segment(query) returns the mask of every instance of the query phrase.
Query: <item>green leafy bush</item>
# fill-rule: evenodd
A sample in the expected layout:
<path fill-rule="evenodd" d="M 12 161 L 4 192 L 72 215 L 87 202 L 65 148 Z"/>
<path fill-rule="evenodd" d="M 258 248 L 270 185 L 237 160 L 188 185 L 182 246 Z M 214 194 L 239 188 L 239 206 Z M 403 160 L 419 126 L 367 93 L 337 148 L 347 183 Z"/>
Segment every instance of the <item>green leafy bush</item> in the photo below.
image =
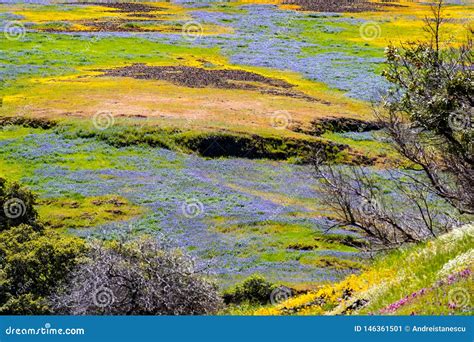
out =
<path fill-rule="evenodd" d="M 4 179 L 0 177 L 0 231 L 2 231 L 21 224 L 36 225 L 37 213 L 33 206 L 35 203 L 35 196 L 28 190 L 15 183 L 9 183 Z"/>
<path fill-rule="evenodd" d="M 223 295 L 223 297 L 225 304 L 239 304 L 245 302 L 256 304 L 266 304 L 270 302 L 271 294 L 272 292 L 277 286 L 265 280 L 265 278 L 260 275 L 252 275 L 241 283 L 237 285 L 233 288 L 226 291 Z"/>
<path fill-rule="evenodd" d="M 4 116 L 0 118 L 0 127 L 11 125 L 17 125 L 25 127 L 49 129 L 54 127 L 58 124 L 56 122 L 45 118 L 38 118 L 18 116 L 12 117 Z"/>
<path fill-rule="evenodd" d="M 83 239 L 58 233 L 52 230 L 45 229 L 38 225 L 34 227 L 26 224 L 22 224 L 0 232 L 0 314 L 44 314 L 51 313 L 47 303 L 46 299 L 67 277 L 78 261 L 85 249 Z"/>

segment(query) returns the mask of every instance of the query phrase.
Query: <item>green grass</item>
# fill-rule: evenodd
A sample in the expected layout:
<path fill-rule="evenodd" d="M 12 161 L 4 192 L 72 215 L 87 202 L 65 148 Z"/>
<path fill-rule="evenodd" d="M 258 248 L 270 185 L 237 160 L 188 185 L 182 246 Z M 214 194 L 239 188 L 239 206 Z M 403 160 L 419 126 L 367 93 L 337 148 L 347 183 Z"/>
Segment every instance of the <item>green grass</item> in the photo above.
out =
<path fill-rule="evenodd" d="M 327 315 L 348 314 L 444 315 L 452 314 L 461 315 L 472 314 L 473 300 L 472 295 L 474 287 L 473 277 L 474 267 L 474 224 L 469 224 L 430 241 L 414 245 L 408 245 L 380 256 L 360 275 L 352 275 L 338 283 L 328 284 L 315 291 L 294 297 L 276 306 L 257 309 L 254 313 L 269 315 L 285 314 L 289 309 L 296 314 L 323 314 Z M 354 307 L 354 303 L 359 303 L 361 300 L 367 304 Z M 352 294 L 349 299 L 342 298 L 348 293 Z"/>
<path fill-rule="evenodd" d="M 40 128 L 34 128 L 28 127 L 16 126 L 10 125 L 12 126 L 7 126 L 1 127 L 0 134 L 0 140 L 14 140 L 18 139 L 23 138 L 31 134 L 41 134 L 46 132 L 46 131 Z"/>
<path fill-rule="evenodd" d="M 16 158 L 11 157 L 8 153 L 3 153 L 0 157 L 0 176 L 13 181 L 19 181 L 24 177 L 31 175 L 36 166 L 31 163 L 26 163 Z M 18 126 L 5 126 L 0 128 L 0 141 L 9 141 L 10 144 L 9 151 L 14 152 L 20 148 L 25 137 L 31 134 L 41 134 L 46 132 L 45 130 Z"/>
<path fill-rule="evenodd" d="M 351 41 L 350 39 L 359 36 L 359 29 L 360 25 L 343 22 L 334 22 L 334 17 L 327 17 L 317 16 L 310 20 L 306 19 L 302 20 L 295 20 L 293 23 L 302 29 L 302 33 L 300 37 L 311 43 L 317 44 L 317 47 L 307 47 L 303 49 L 303 56 L 325 53 L 332 53 L 335 51 L 351 56 L 367 58 L 382 58 L 384 55 L 383 50 L 379 47 L 370 46 L 364 43 Z M 334 31 L 328 30 L 328 28 L 334 29 Z M 337 18 L 344 18 L 342 15 Z"/>
<path fill-rule="evenodd" d="M 373 140 L 360 140 L 352 139 L 348 137 L 341 136 L 340 133 L 327 132 L 322 135 L 323 139 L 324 138 L 334 142 L 335 143 L 349 146 L 352 150 L 365 156 L 376 160 L 379 162 L 384 163 L 388 161 L 401 160 L 400 156 L 388 142 L 377 141 Z M 352 157 L 348 156 L 346 157 L 349 159 Z"/>
<path fill-rule="evenodd" d="M 329 268 L 341 270 L 352 269 L 357 270 L 364 269 L 365 265 L 360 262 L 333 257 L 325 256 L 304 256 L 298 260 L 303 264 L 310 265 L 322 268 Z"/>
<path fill-rule="evenodd" d="M 353 252 L 357 251 L 355 248 L 347 245 L 347 237 L 343 235 L 325 234 L 311 227 L 300 224 L 293 224 L 277 222 L 258 222 L 233 225 L 229 225 L 221 224 L 217 229 L 218 232 L 248 239 L 251 238 L 251 242 L 248 248 L 238 251 L 239 256 L 245 258 L 247 257 L 258 256 L 258 262 L 273 262 L 298 261 L 304 265 L 311 265 L 318 266 L 322 268 L 349 269 L 349 268 L 356 269 L 363 267 L 361 263 L 354 261 L 348 261 L 342 260 L 338 261 L 334 258 L 323 257 L 320 253 L 329 250 L 343 252 Z"/>
<path fill-rule="evenodd" d="M 190 129 L 191 130 L 153 126 L 141 126 L 128 121 L 124 121 L 104 130 L 97 130 L 87 122 L 77 122 L 72 125 L 66 124 L 56 128 L 58 132 L 71 139 L 80 138 L 96 138 L 116 147 L 121 147 L 141 145 L 164 148 L 189 153 L 197 153 L 205 157 L 235 157 L 258 158 L 278 160 L 290 160 L 294 162 L 305 162 L 310 157 L 314 146 L 322 146 L 330 157 L 335 158 L 343 147 L 334 145 L 330 141 L 323 138 L 315 138 L 311 137 L 303 138 L 284 137 L 268 134 L 254 135 L 242 133 L 231 133 L 223 131 L 217 131 L 209 132 Z M 350 161 L 350 154 L 343 154 L 348 157 L 342 161 Z"/>
<path fill-rule="evenodd" d="M 43 199 L 39 200 L 38 212 L 41 219 L 48 227 L 55 228 L 87 228 L 100 225 L 109 222 L 121 220 L 127 221 L 136 216 L 143 213 L 143 209 L 130 203 L 123 197 L 112 195 L 107 196 L 91 197 L 76 196 L 64 198 Z"/>
<path fill-rule="evenodd" d="M 387 285 L 380 285 L 380 294 L 374 297 L 365 308 L 358 313 L 367 313 L 379 310 L 394 302 L 423 288 L 433 287 L 439 281 L 443 280 L 447 277 L 439 275 L 443 266 L 460 255 L 474 248 L 474 225 L 470 224 L 462 230 L 456 231 L 426 243 L 411 247 L 403 248 L 393 252 L 383 258 L 374 266 L 374 270 L 392 270 L 397 275 L 391 279 L 387 279 Z M 449 308 L 435 301 L 430 301 L 430 296 L 433 296 L 434 291 L 426 297 L 422 296 L 416 301 L 426 302 L 421 311 L 415 312 L 421 314 L 444 314 L 449 313 Z M 473 261 L 472 260 L 452 270 L 453 273 L 467 267 L 473 268 Z M 436 291 L 448 290 L 458 287 L 463 288 L 463 282 L 450 285 Z M 472 288 L 472 275 L 465 284 Z M 455 312 L 460 313 L 459 307 Z"/>
<path fill-rule="evenodd" d="M 438 287 L 434 290 L 430 291 L 424 295 L 414 299 L 396 311 L 396 315 L 410 315 L 414 314 L 433 315 L 450 315 L 454 314 L 459 315 L 472 315 L 474 310 L 472 304 L 472 298 L 474 291 L 474 283 L 471 276 L 471 278 L 464 278 L 451 285 L 443 285 Z"/>
<path fill-rule="evenodd" d="M 14 80 L 7 81 L 8 87 L 2 87 L 2 94 L 14 94 L 28 86 L 28 81 L 33 77 L 39 77 L 63 75 L 75 75 L 80 74 L 82 69 L 92 66 L 96 68 L 109 68 L 115 66 L 128 64 L 131 60 L 135 63 L 151 63 L 178 64 L 177 58 L 184 56 L 192 56 L 197 59 L 202 58 L 208 59 L 218 55 L 218 49 L 191 47 L 161 43 L 138 38 L 120 38 L 114 37 L 99 39 L 92 41 L 82 38 L 78 35 L 54 35 L 43 33 L 28 32 L 28 40 L 22 41 L 9 41 L 4 37 L 0 35 L 0 45 L 9 46 L 3 52 L 1 69 L 9 69 L 19 65 L 32 65 L 40 68 L 36 70 L 32 69 L 26 74 L 20 75 Z"/>

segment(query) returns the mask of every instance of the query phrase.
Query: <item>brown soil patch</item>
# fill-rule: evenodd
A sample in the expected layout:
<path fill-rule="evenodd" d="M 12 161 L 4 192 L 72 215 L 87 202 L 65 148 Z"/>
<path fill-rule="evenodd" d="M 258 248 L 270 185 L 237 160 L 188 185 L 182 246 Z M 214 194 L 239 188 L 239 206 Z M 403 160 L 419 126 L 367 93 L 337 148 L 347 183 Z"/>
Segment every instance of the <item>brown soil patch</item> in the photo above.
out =
<path fill-rule="evenodd" d="M 89 27 L 91 32 L 98 32 L 96 31 L 105 32 L 153 32 L 158 30 L 137 25 L 129 21 L 125 20 L 114 20 L 112 21 L 94 21 L 82 22 L 81 24 Z M 139 23 L 135 20 L 134 22 Z"/>
<path fill-rule="evenodd" d="M 361 0 L 284 0 L 282 4 L 287 4 L 296 5 L 300 6 L 301 10 L 308 11 L 325 12 L 348 13 L 346 12 L 352 13 L 372 11 L 379 11 L 385 8 L 390 7 L 404 7 L 403 5 L 391 3 L 378 3 Z"/>
<path fill-rule="evenodd" d="M 165 27 L 161 28 L 151 27 L 147 27 L 146 23 L 154 22 L 150 20 L 136 19 L 132 21 L 121 19 L 115 19 L 104 21 L 100 20 L 88 21 L 77 21 L 76 23 L 80 24 L 85 27 L 79 30 L 81 32 L 175 32 L 179 33 L 182 29 L 179 27 Z M 38 27 L 37 29 L 42 31 L 55 33 L 62 32 L 76 32 L 79 31 L 72 27 L 44 28 Z"/>
<path fill-rule="evenodd" d="M 64 27 L 66 28 L 42 28 L 40 27 L 35 29 L 45 32 L 55 33 L 72 32 L 152 32 L 156 30 L 139 27 L 129 26 L 125 26 L 120 22 L 98 22 L 81 22 L 82 26 L 83 24 L 87 28 L 79 30 L 72 28 Z"/>
<path fill-rule="evenodd" d="M 151 32 L 162 31 L 155 28 L 149 28 L 138 25 L 141 23 L 151 22 L 160 16 L 152 12 L 166 11 L 166 8 L 144 4 L 136 3 L 112 3 L 90 2 L 78 2 L 76 3 L 66 3 L 69 5 L 92 6 L 99 6 L 114 9 L 114 12 L 126 13 L 127 17 L 142 18 L 133 20 L 117 19 L 102 21 L 104 20 L 96 20 L 78 21 L 76 22 L 87 27 L 85 30 L 81 30 L 81 32 Z M 52 28 L 42 29 L 42 31 L 51 32 L 76 32 L 77 30 L 66 28 Z M 173 28 L 167 28 L 166 32 L 174 31 Z M 181 28 L 176 28 L 176 31 L 181 31 Z"/>
<path fill-rule="evenodd" d="M 133 13 L 134 18 L 135 17 L 142 18 L 146 18 L 153 19 L 157 17 L 155 14 L 143 13 Z"/>
<path fill-rule="evenodd" d="M 90 2 L 79 2 L 77 3 L 71 3 L 73 4 L 80 5 L 99 6 L 111 8 L 116 9 L 120 12 L 125 13 L 146 13 L 163 10 L 165 8 L 142 4 L 138 3 L 112 3 Z"/>
<path fill-rule="evenodd" d="M 132 64 L 134 65 L 118 68 L 105 70 L 105 76 L 120 77 L 130 77 L 138 79 L 155 80 L 160 80 L 167 81 L 179 86 L 183 86 L 193 88 L 207 88 L 205 87 L 224 89 L 254 90 L 262 93 L 303 99 L 307 101 L 316 102 L 320 101 L 299 91 L 292 89 L 295 86 L 283 80 L 266 77 L 255 73 L 242 70 L 232 70 L 226 69 L 222 70 L 210 70 L 196 67 L 182 66 L 148 66 L 144 64 Z"/>
<path fill-rule="evenodd" d="M 114 12 L 126 13 L 128 17 L 137 17 L 149 19 L 153 19 L 157 18 L 157 15 L 151 12 L 163 11 L 167 9 L 166 8 L 155 6 L 137 3 L 111 3 L 89 2 L 79 2 L 77 3 L 72 3 L 69 5 L 96 6 L 100 6 L 109 8 L 114 9 Z M 123 29 L 118 31 L 124 31 Z"/>

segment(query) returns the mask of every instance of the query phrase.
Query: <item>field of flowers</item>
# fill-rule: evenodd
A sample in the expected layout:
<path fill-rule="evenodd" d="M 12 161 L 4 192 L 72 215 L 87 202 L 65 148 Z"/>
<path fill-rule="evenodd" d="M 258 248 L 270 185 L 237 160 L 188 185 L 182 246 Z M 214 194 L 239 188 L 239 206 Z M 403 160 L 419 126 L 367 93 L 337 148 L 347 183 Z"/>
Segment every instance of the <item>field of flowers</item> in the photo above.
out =
<path fill-rule="evenodd" d="M 368 270 L 358 275 L 351 275 L 342 281 L 332 285 L 326 285 L 315 291 L 291 298 L 275 306 L 256 310 L 253 314 L 262 315 L 283 315 L 288 314 L 311 315 L 359 314 L 420 315 L 472 315 L 473 268 L 473 239 L 474 225 L 470 224 L 423 245 L 401 249 L 380 259 Z"/>
<path fill-rule="evenodd" d="M 56 133 L 13 126 L 3 128 L 0 146 L 3 169 L 10 171 L 5 175 L 19 179 L 40 195 L 40 215 L 45 222 L 61 229 L 66 229 L 82 236 L 110 236 L 114 237 L 150 233 L 166 239 L 173 245 L 186 248 L 198 257 L 210 271 L 230 282 L 255 273 L 266 274 L 270 279 L 296 283 L 333 280 L 347 274 L 346 266 L 357 267 L 357 262 L 339 262 L 328 268 L 318 267 L 318 261 L 334 257 L 353 260 L 357 250 L 333 239 L 325 241 L 323 231 L 332 224 L 318 205 L 310 168 L 267 161 L 253 161 L 242 159 L 205 159 L 158 148 L 140 147 L 117 148 L 91 139 L 67 139 Z"/>
<path fill-rule="evenodd" d="M 329 210 L 320 205 L 311 167 L 301 162 L 302 150 L 314 143 L 344 149 L 340 160 L 370 164 L 383 175 L 394 153 L 377 130 L 315 133 L 314 122 L 326 118 L 351 119 L 372 122 L 370 101 L 378 98 L 387 85 L 381 74 L 386 43 L 404 38 L 423 39 L 422 19 L 430 12 L 425 3 L 405 2 L 376 11 L 348 12 L 318 12 L 299 7 L 297 1 L 179 1 L 144 3 L 48 1 L 7 1 L 0 3 L 0 83 L 0 116 L 7 118 L 23 117 L 55 121 L 51 129 L 27 124 L 2 124 L 0 132 L 0 176 L 23 183 L 38 195 L 40 219 L 55 229 L 85 237 L 117 238 L 151 234 L 191 253 L 203 269 L 217 277 L 224 288 L 258 272 L 270 280 L 291 285 L 318 285 L 340 281 L 350 274 L 366 269 L 366 257 L 346 241 L 359 238 L 350 230 L 326 230 L 335 223 Z M 448 33 L 455 39 L 474 16 L 474 5 L 448 5 Z M 242 151 L 242 145 L 257 142 L 264 146 L 252 155 Z M 322 313 L 312 305 L 307 305 L 309 313 Z M 309 294 L 309 302 L 321 294 Z"/>

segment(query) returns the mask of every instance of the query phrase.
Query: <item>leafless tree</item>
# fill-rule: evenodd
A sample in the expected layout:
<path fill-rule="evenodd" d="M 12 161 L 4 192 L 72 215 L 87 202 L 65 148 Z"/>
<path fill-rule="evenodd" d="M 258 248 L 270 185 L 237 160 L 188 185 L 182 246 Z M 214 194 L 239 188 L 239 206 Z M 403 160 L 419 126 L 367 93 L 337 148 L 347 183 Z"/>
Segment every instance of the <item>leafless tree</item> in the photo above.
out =
<path fill-rule="evenodd" d="M 78 315 L 102 314 L 107 315 L 186 315 L 209 314 L 215 313 L 221 305 L 221 300 L 216 286 L 204 276 L 197 272 L 192 258 L 178 250 L 163 249 L 153 238 L 144 238 L 128 242 L 92 242 L 88 256 L 73 273 L 67 286 L 51 297 L 52 307 L 59 313 Z"/>
<path fill-rule="evenodd" d="M 379 175 L 375 170 L 360 166 L 351 166 L 333 165 L 327 162 L 323 153 L 316 153 L 314 160 L 315 173 L 318 180 L 318 191 L 321 197 L 321 201 L 333 212 L 338 223 L 334 226 L 356 228 L 368 239 L 370 250 L 393 248 L 405 243 L 418 242 L 448 231 L 450 226 L 456 223 L 456 219 L 450 216 L 448 208 L 442 206 L 438 209 L 433 205 L 436 200 L 424 187 L 412 181 L 424 176 L 419 172 L 381 171 Z"/>
<path fill-rule="evenodd" d="M 444 138 L 432 134 L 432 132 L 426 131 L 414 124 L 409 122 L 398 112 L 387 112 L 378 116 L 383 120 L 385 129 L 393 142 L 393 146 L 400 154 L 411 162 L 414 168 L 422 170 L 427 177 L 412 179 L 417 185 L 434 194 L 443 198 L 462 214 L 474 214 L 474 164 L 469 161 L 469 157 L 464 158 L 460 152 L 451 152 Z"/>

